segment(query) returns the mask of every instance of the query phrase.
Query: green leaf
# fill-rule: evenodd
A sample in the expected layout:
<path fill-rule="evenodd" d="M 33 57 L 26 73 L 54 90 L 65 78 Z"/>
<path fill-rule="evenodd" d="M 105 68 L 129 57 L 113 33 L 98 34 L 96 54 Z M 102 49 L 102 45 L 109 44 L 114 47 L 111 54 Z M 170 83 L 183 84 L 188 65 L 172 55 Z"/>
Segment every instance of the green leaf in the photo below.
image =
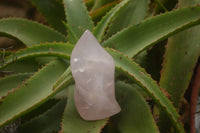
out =
<path fill-rule="evenodd" d="M 40 67 L 41 69 L 41 65 L 36 62 L 36 60 L 30 58 L 26 58 L 26 59 L 19 60 L 13 59 L 10 60 L 9 64 L 5 64 L 0 66 L 0 70 L 2 71 L 6 71 L 12 73 L 23 73 L 32 72 L 36 72 Z M 11 56 L 8 56 L 12 58 L 12 54 Z M 24 65 L 25 64 L 27 65 Z"/>
<path fill-rule="evenodd" d="M 67 24 L 73 32 L 78 38 L 82 35 L 85 30 L 89 29 L 91 31 L 94 26 L 92 21 L 83 2 L 82 0 L 63 0 L 66 13 L 67 20 Z M 68 34 L 68 41 L 73 44 L 77 42 L 75 42 L 71 40 L 71 34 Z"/>
<path fill-rule="evenodd" d="M 120 113 L 115 116 L 114 117 L 114 122 L 116 122 L 121 133 L 159 133 L 158 129 L 152 115 L 148 105 L 145 100 L 140 93 L 137 92 L 136 88 L 130 85 L 120 81 L 119 80 L 116 84 L 116 96 L 122 109 Z"/>
<path fill-rule="evenodd" d="M 67 106 L 64 113 L 62 124 L 62 133 L 96 133 L 100 132 L 103 127 L 104 127 L 108 120 L 109 119 L 105 119 L 96 121 L 87 121 L 82 119 L 78 113 L 75 106 L 74 99 L 74 85 L 72 88 L 72 85 L 69 89 L 69 94 L 68 99 Z"/>
<path fill-rule="evenodd" d="M 53 57 L 51 56 L 45 55 L 41 57 L 37 57 L 37 54 L 35 59 L 33 56 L 33 60 L 34 59 L 38 62 L 39 62 L 40 65 L 43 66 L 47 64 L 51 61 L 57 59 L 57 57 Z M 31 57 L 31 56 L 30 55 L 30 57 Z M 23 60 L 23 59 L 22 58 L 22 60 Z"/>
<path fill-rule="evenodd" d="M 50 25 L 57 30 L 64 34 L 66 34 L 66 29 L 62 22 L 63 21 L 65 21 L 65 17 L 64 8 L 61 1 L 57 0 L 30 0 L 44 16 Z"/>
<path fill-rule="evenodd" d="M 67 22 L 66 24 L 65 22 L 64 24 L 67 29 L 68 35 L 70 35 L 70 42 L 75 43 L 78 41 L 78 37 L 77 36 L 74 32 L 72 28 L 73 27 L 68 26 Z"/>
<path fill-rule="evenodd" d="M 167 45 L 163 63 L 163 67 L 161 71 L 160 86 L 167 91 L 170 95 L 170 99 L 173 103 L 177 110 L 180 110 L 181 100 L 186 91 L 187 90 L 192 79 L 192 76 L 194 72 L 195 67 L 198 61 L 198 59 L 200 55 L 200 45 L 198 42 L 200 41 L 199 37 L 200 33 L 200 26 L 196 26 L 189 29 L 179 33 L 173 36 L 168 39 L 168 43 Z M 166 120 L 166 116 L 161 109 L 160 112 L 158 113 L 160 117 L 159 125 L 161 130 L 164 131 L 170 130 L 171 124 L 167 118 Z M 197 4 L 199 0 L 189 0 L 191 1 L 180 0 L 179 3 L 179 8 L 183 7 L 187 7 L 189 5 L 193 5 Z"/>
<path fill-rule="evenodd" d="M 58 60 L 52 62 L 48 65 L 44 67 L 40 70 L 34 75 L 30 78 L 22 85 L 15 89 L 13 93 L 11 93 L 3 99 L 1 100 L 0 107 L 0 127 L 21 116 L 37 107 L 46 101 L 50 98 L 57 93 L 58 89 L 53 89 L 53 85 L 55 84 L 57 80 L 66 69 L 66 63 L 62 61 Z"/>
<path fill-rule="evenodd" d="M 178 7 L 180 8 L 189 6 L 193 5 L 192 6 L 199 4 L 200 4 L 200 1 L 198 0 L 189 0 L 191 1 L 185 0 L 179 0 L 178 3 Z"/>
<path fill-rule="evenodd" d="M 167 40 L 163 41 L 151 47 L 151 48 L 140 53 L 136 56 L 134 57 L 134 61 L 137 63 L 146 70 L 147 74 L 148 72 L 154 80 L 159 81 L 160 79 L 160 73 L 162 66 L 163 59 L 165 50 L 165 45 L 166 47 Z"/>
<path fill-rule="evenodd" d="M 200 26 L 197 26 L 182 32 L 169 38 L 168 43 L 166 49 L 166 51 L 162 69 L 161 74 L 160 84 L 163 89 L 167 90 L 168 93 L 172 96 L 171 99 L 175 106 L 176 107 L 178 108 L 180 104 L 180 101 L 185 92 L 189 85 L 195 68 L 197 62 L 200 55 L 200 43 L 199 45 L 200 40 L 199 35 L 200 37 Z"/>
<path fill-rule="evenodd" d="M 168 39 L 168 43 L 166 49 L 165 57 L 163 63 L 163 67 L 161 73 L 160 86 L 164 89 L 172 96 L 171 99 L 175 106 L 176 107 L 178 108 L 180 104 L 180 101 L 186 90 L 189 86 L 195 67 L 197 62 L 200 55 L 200 43 L 199 45 L 200 40 L 199 35 L 200 37 L 200 26 L 196 26 L 173 36 Z M 189 0 L 191 1 L 180 0 L 179 6 L 184 6 L 192 4 L 197 4 L 199 0 Z"/>
<path fill-rule="evenodd" d="M 114 1 L 112 2 L 107 4 L 101 7 L 90 13 L 90 15 L 95 24 L 96 25 L 108 11 L 110 11 L 115 5 L 119 3 L 118 1 Z"/>
<path fill-rule="evenodd" d="M 164 6 L 160 0 L 155 0 L 158 5 L 165 11 L 167 11 L 166 7 Z"/>
<path fill-rule="evenodd" d="M 84 2 L 88 10 L 89 10 L 93 7 L 94 3 L 94 0 L 84 0 Z"/>
<path fill-rule="evenodd" d="M 116 0 L 95 0 L 95 2 L 93 8 L 91 10 L 92 13 L 93 11 L 98 9 L 105 5 L 110 3 Z"/>
<path fill-rule="evenodd" d="M 0 64 L 2 60 L 2 58 L 7 57 L 7 56 L 13 54 L 9 51 L 5 51 L 10 48 L 0 48 L 0 59 L 1 57 L 0 61 L 1 59 Z"/>
<path fill-rule="evenodd" d="M 114 58 L 115 62 L 116 69 L 118 69 L 125 73 L 127 76 L 133 80 L 144 89 L 155 102 L 163 108 L 163 109 L 167 114 L 174 126 L 177 132 L 184 132 L 184 129 L 181 123 L 180 121 L 179 123 L 179 115 L 173 105 L 163 92 L 161 90 L 157 83 L 146 73 L 144 69 L 140 67 L 134 62 L 130 59 L 122 54 L 119 53 L 113 50 L 106 48 L 107 52 Z"/>
<path fill-rule="evenodd" d="M 137 25 L 131 26 L 126 29 L 121 31 L 110 38 L 103 43 L 103 46 L 108 46 L 113 48 L 122 52 L 130 57 L 137 55 L 140 52 L 145 49 L 162 40 L 176 33 L 184 30 L 200 23 L 199 18 L 200 20 L 199 11 L 200 13 L 200 8 L 199 6 L 196 6 L 192 7 L 184 8 L 172 11 L 149 19 L 142 22 Z"/>
<path fill-rule="evenodd" d="M 16 74 L 5 77 L 0 79 L 0 99 L 2 96 L 6 96 L 8 93 L 9 92 L 13 89 L 22 84 L 23 80 L 24 81 L 32 75 L 32 73 L 19 73 L 21 74 Z"/>
<path fill-rule="evenodd" d="M 59 33 L 48 27 L 35 22 L 33 22 L 29 20 L 13 18 L 9 18 L 5 19 L 1 19 L 0 22 L 0 35 L 7 36 L 15 38 L 19 40 L 27 46 L 29 47 L 34 45 L 35 44 L 50 42 L 58 41 L 59 42 L 61 41 L 66 42 L 67 40 L 65 36 Z"/>
<path fill-rule="evenodd" d="M 44 103 L 40 105 L 40 106 L 24 115 L 21 117 L 20 116 L 21 121 L 21 125 L 22 127 L 25 123 L 29 122 L 38 116 L 41 115 L 49 110 L 60 101 L 58 100 L 53 97 L 53 98 L 50 99 Z"/>
<path fill-rule="evenodd" d="M 55 105 L 51 108 L 49 110 L 28 122 L 24 124 L 20 127 L 20 133 L 49 133 L 53 131 L 55 132 L 60 130 L 60 123 L 62 119 L 62 114 L 63 114 L 66 103 L 66 99 L 62 99 L 64 100 L 61 100 Z"/>
<path fill-rule="evenodd" d="M 18 58 L 15 60 L 13 60 L 13 55 L 11 55 L 6 58 L 5 59 L 4 66 L 3 64 L 0 68 L 7 66 L 7 65 L 16 61 L 18 62 L 26 57 L 26 58 L 35 57 L 43 55 L 44 56 L 52 56 L 56 54 L 60 56 L 57 56 L 63 58 L 68 58 L 69 60 L 69 57 L 73 48 L 73 46 L 69 44 L 61 43 L 45 43 L 47 44 L 42 44 L 28 48 L 20 50 L 15 53 L 15 56 Z M 69 56 L 66 56 L 67 55 Z"/>
<path fill-rule="evenodd" d="M 114 16 L 120 9 L 121 8 L 128 2 L 128 0 L 124 0 L 116 6 L 105 15 L 107 16 L 104 16 L 94 29 L 93 32 L 94 35 L 99 42 L 101 42 L 104 34 L 105 34 L 106 29 Z"/>
<path fill-rule="evenodd" d="M 141 86 L 154 100 L 158 104 L 165 110 L 175 127 L 177 131 L 184 131 L 184 130 L 180 122 L 179 121 L 179 116 L 176 110 L 172 104 L 162 91 L 155 81 L 145 72 L 145 70 L 140 67 L 134 62 L 130 59 L 123 55 L 119 53 L 107 48 L 106 50 L 112 55 L 115 61 L 116 69 L 121 71 L 124 72 L 126 76 L 133 80 L 137 82 L 137 84 Z M 28 57 L 30 55 L 25 55 L 27 56 L 23 56 L 22 58 Z M 59 56 L 59 54 L 54 54 L 54 56 Z M 65 47 L 64 45 L 60 45 L 64 48 Z M 65 56 L 68 57 L 68 55 Z M 52 53 L 53 55 L 53 50 Z M 62 82 L 62 77 L 61 80 Z M 59 79 L 58 81 L 60 81 Z M 62 83 L 61 81 L 60 83 Z M 58 84 L 57 86 L 59 86 Z M 42 53 L 41 54 L 42 56 Z"/>
<path fill-rule="evenodd" d="M 144 20 L 147 15 L 148 8 L 149 2 L 149 0 L 130 0 L 125 6 L 121 8 L 119 12 L 114 16 L 107 32 L 106 38 L 107 38 L 113 35 L 124 28 L 128 27 L 130 25 L 134 25 L 138 23 L 142 20 Z"/>
<path fill-rule="evenodd" d="M 69 75 L 71 75 L 72 77 L 70 65 L 67 69 L 60 77 L 54 85 L 53 88 L 57 88 L 61 86 L 59 85 L 63 85 L 68 79 Z"/>

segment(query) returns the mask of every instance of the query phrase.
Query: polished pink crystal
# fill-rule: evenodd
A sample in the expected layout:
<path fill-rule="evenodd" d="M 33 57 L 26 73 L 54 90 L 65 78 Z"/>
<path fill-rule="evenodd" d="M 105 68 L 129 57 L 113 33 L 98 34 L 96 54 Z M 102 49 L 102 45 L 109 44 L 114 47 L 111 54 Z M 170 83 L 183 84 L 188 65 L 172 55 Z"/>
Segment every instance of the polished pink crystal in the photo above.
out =
<path fill-rule="evenodd" d="M 113 58 L 104 50 L 90 31 L 86 30 L 77 43 L 74 48 L 72 52 L 70 61 L 72 74 L 74 78 L 76 86 L 74 95 L 75 103 L 77 109 L 81 117 L 86 120 L 97 120 L 106 118 L 118 113 L 121 109 L 116 100 L 115 97 L 114 79 L 115 65 Z"/>

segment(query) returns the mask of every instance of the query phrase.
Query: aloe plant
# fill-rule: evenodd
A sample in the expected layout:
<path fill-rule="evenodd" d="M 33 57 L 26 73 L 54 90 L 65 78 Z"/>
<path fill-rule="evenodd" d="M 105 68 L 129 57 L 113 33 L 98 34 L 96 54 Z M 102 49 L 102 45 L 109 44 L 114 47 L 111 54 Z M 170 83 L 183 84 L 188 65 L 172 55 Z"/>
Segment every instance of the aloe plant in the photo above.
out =
<path fill-rule="evenodd" d="M 191 132 L 194 132 L 194 123 L 188 121 L 189 117 L 184 118 L 188 111 L 183 109 L 182 103 L 194 104 L 189 102 L 190 96 L 187 91 L 189 87 L 193 89 L 193 80 L 199 78 L 195 72 L 195 67 L 198 67 L 198 59 L 200 55 L 199 33 L 200 15 L 200 8 L 196 0 L 192 0 L 189 3 L 184 0 L 179 0 L 177 9 L 171 10 L 170 2 L 166 0 L 163 3 L 158 0 L 154 1 L 146 0 L 83 0 L 29 0 L 39 10 L 49 24 L 48 26 L 30 20 L 18 18 L 4 18 L 0 20 L 0 35 L 18 40 L 25 45 L 25 48 L 15 51 L 1 49 L 1 64 L 0 69 L 2 73 L 11 72 L 9 75 L 0 78 L 0 132 L 10 132 L 14 122 L 15 129 L 22 133 L 32 132 L 35 133 L 51 133 L 55 132 L 68 133 L 119 133 L 131 133 L 135 132 L 142 133 L 175 132 L 179 133 L 190 132 L 186 125 L 190 124 Z M 90 29 L 104 49 L 115 59 L 115 79 L 116 97 L 122 109 L 120 113 L 109 118 L 95 121 L 87 121 L 82 119 L 79 115 L 75 107 L 74 100 L 74 82 L 70 68 L 70 56 L 75 44 L 86 29 Z M 160 62 L 150 55 L 164 56 Z M 160 50 L 161 46 L 162 48 L 166 45 L 166 50 Z M 153 65 L 157 66 L 161 69 L 154 69 Z M 155 75 L 160 75 L 154 79 Z"/>

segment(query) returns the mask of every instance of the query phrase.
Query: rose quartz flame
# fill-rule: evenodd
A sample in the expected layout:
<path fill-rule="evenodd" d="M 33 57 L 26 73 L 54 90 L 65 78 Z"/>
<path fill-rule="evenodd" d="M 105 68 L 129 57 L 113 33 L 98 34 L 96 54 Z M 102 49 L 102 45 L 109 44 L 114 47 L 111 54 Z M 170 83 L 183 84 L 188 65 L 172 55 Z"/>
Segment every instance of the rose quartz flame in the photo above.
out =
<path fill-rule="evenodd" d="M 77 109 L 81 117 L 86 120 L 97 120 L 106 118 L 118 113 L 121 109 L 115 98 L 114 76 L 115 68 L 115 64 L 113 58 L 104 50 L 90 31 L 87 29 L 78 41 L 73 50 L 71 56 L 71 68 L 72 74 L 74 78 L 76 86 L 74 95 L 75 103 Z"/>

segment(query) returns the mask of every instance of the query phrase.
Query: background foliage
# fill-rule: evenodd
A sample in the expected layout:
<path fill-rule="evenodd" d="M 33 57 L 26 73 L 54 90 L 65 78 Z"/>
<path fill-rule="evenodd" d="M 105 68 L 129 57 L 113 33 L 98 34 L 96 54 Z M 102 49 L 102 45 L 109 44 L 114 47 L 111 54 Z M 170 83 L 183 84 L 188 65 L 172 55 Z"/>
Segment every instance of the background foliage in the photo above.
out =
<path fill-rule="evenodd" d="M 0 19 L 0 36 L 16 40 L 14 49 L 5 44 L 0 47 L 0 71 L 1 75 L 0 82 L 0 132 L 16 132 L 25 133 L 29 132 L 36 133 L 53 133 L 57 132 L 64 133 L 141 133 L 161 133 L 175 132 L 179 133 L 188 132 L 195 133 L 195 117 L 197 100 L 198 94 L 200 74 L 199 58 L 200 54 L 200 41 L 199 37 L 200 31 L 198 24 L 200 24 L 200 13 L 199 0 L 129 0 L 33 0 L 29 0 L 29 8 L 38 12 L 42 18 L 41 22 L 32 21 L 29 15 L 28 19 L 8 17 Z M 70 68 L 70 56 L 74 46 L 80 37 L 86 29 L 90 29 L 104 49 L 115 59 L 115 77 L 116 97 L 122 109 L 120 113 L 112 117 L 97 121 L 86 121 L 81 118 L 77 112 L 74 103 L 74 82 Z"/>

